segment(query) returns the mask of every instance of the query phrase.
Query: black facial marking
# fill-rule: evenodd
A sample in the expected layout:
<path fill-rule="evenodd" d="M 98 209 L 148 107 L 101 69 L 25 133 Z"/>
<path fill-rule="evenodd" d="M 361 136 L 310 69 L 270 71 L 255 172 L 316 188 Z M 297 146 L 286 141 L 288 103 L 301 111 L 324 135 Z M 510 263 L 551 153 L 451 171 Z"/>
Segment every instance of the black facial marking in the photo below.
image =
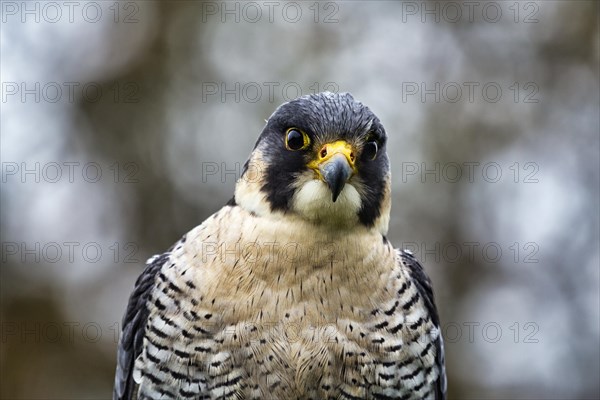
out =
<path fill-rule="evenodd" d="M 367 161 L 372 160 L 376 157 L 378 150 L 378 146 L 376 141 L 369 141 L 364 145 L 363 149 L 362 154 L 363 159 Z"/>
<path fill-rule="evenodd" d="M 385 131 L 378 118 L 365 106 L 347 93 L 321 93 L 301 97 L 280 106 L 269 119 L 255 146 L 260 150 L 266 165 L 265 182 L 261 190 L 265 193 L 271 209 L 286 212 L 290 211 L 291 201 L 296 189 L 293 184 L 298 175 L 309 169 L 307 165 L 316 156 L 317 146 L 339 140 L 345 140 L 357 148 L 361 153 L 356 160 L 357 175 L 350 180 L 359 179 L 365 189 L 362 195 L 362 206 L 358 214 L 360 222 L 367 226 L 372 226 L 381 213 L 381 207 L 386 183 L 385 179 L 389 172 L 389 163 L 385 149 L 387 137 Z M 307 134 L 310 140 L 310 146 L 293 152 L 285 146 L 286 131 L 291 128 L 296 128 Z"/>

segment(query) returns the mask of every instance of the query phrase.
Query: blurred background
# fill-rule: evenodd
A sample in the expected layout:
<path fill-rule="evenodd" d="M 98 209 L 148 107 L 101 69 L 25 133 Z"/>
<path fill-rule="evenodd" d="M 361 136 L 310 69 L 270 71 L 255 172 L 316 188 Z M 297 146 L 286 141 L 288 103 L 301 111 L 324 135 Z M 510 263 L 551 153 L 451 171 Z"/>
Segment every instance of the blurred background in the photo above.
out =
<path fill-rule="evenodd" d="M 599 233 L 599 3 L 595 1 L 500 2 L 374 1 L 304 2 L 99 1 L 95 2 L 1 2 L 1 20 L 1 285 L 0 398 L 5 399 L 107 399 L 111 396 L 118 331 L 129 293 L 147 258 L 164 250 L 231 198 L 235 181 L 265 122 L 278 105 L 297 96 L 326 90 L 350 92 L 378 115 L 388 131 L 393 177 L 393 207 L 389 238 L 396 246 L 413 250 L 433 279 L 445 340 L 450 399 L 595 399 L 600 396 Z"/>

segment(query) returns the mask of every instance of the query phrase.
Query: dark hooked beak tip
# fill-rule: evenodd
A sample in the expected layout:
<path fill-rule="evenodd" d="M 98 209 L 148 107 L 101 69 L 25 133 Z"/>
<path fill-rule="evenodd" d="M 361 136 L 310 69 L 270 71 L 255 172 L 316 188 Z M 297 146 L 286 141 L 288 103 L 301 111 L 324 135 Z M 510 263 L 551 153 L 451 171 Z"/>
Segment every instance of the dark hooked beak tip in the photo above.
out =
<path fill-rule="evenodd" d="M 337 154 L 330 159 L 319 166 L 319 169 L 324 180 L 326 182 L 332 193 L 332 201 L 335 202 L 343 189 L 346 183 L 351 176 L 353 171 L 346 158 L 343 154 Z"/>

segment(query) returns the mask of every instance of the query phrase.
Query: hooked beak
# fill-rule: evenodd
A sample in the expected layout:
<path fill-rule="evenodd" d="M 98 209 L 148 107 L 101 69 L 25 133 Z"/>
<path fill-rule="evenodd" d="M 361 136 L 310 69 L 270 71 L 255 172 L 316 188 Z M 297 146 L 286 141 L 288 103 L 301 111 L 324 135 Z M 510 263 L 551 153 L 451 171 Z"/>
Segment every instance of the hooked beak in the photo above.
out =
<path fill-rule="evenodd" d="M 335 202 L 346 184 L 355 171 L 355 156 L 352 147 L 345 141 L 337 141 L 324 145 L 320 150 L 316 160 L 308 164 L 328 186 L 332 193 L 332 201 Z"/>

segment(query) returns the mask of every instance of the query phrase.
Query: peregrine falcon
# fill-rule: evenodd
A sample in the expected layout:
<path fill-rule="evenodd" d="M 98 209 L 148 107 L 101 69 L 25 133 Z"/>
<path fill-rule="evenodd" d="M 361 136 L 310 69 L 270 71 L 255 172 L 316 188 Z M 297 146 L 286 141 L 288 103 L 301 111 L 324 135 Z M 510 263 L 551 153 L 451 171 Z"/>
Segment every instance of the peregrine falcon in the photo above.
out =
<path fill-rule="evenodd" d="M 377 116 L 349 94 L 322 93 L 304 96 L 279 106 L 268 120 L 236 184 L 233 198 L 222 208 L 184 236 L 165 253 L 151 258 L 135 285 L 124 316 L 120 338 L 113 399 L 445 399 L 446 389 L 443 342 L 431 284 L 419 262 L 411 253 L 394 248 L 386 237 L 391 207 L 391 173 L 386 149 L 387 135 Z"/>

